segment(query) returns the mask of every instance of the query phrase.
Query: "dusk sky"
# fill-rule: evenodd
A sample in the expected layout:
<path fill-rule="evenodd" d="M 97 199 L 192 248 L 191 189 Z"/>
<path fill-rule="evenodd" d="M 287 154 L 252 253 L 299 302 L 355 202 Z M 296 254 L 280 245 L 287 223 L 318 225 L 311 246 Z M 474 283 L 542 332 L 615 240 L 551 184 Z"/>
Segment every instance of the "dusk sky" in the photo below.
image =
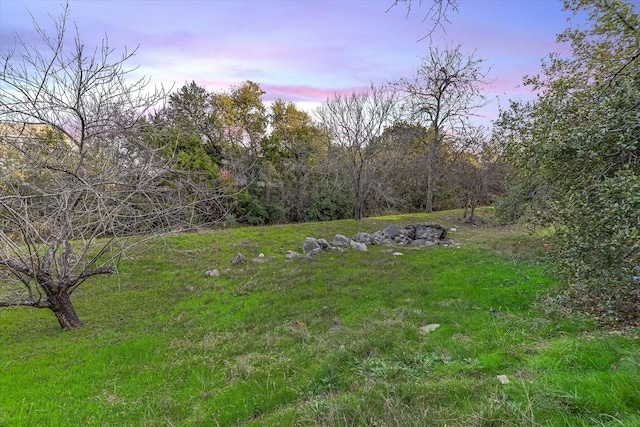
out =
<path fill-rule="evenodd" d="M 125 47 L 139 49 L 129 66 L 139 66 L 139 72 L 151 78 L 153 83 L 177 88 L 192 81 L 211 90 L 226 90 L 247 80 L 255 81 L 266 91 L 265 102 L 280 98 L 294 103 L 305 109 L 311 109 L 337 92 L 344 94 L 412 75 L 426 53 L 430 42 L 442 47 L 462 44 L 462 50 L 484 58 L 490 70 L 486 92 L 493 104 L 481 111 L 487 124 L 496 117 L 499 101 L 504 107 L 508 98 L 528 97 L 528 89 L 519 86 L 524 75 L 539 73 L 541 59 L 551 52 L 567 50 L 556 44 L 556 35 L 566 28 L 570 14 L 562 11 L 560 0 L 461 0 L 458 12 L 450 12 L 448 22 L 430 38 L 424 38 L 432 24 L 423 21 L 432 0 L 414 0 L 411 13 L 402 5 L 389 9 L 393 0 L 275 0 L 197 1 L 69 0 L 71 21 L 76 22 L 81 38 L 87 47 L 94 47 L 107 35 L 109 44 L 119 52 Z M 34 30 L 29 11 L 44 28 L 53 29 L 47 14 L 58 16 L 62 8 L 59 0 L 1 0 L 0 5 L 0 48 L 3 52 L 15 44 L 16 33 L 26 40 L 33 40 Z"/>

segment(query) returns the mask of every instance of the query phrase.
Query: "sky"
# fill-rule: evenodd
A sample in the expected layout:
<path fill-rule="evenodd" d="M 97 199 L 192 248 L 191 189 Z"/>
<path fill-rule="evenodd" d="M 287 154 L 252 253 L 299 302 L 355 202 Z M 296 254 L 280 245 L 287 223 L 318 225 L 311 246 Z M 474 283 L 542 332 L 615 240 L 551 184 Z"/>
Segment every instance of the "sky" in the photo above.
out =
<path fill-rule="evenodd" d="M 441 48 L 461 45 L 462 51 L 483 59 L 488 71 L 485 93 L 491 103 L 480 111 L 480 123 L 488 126 L 497 117 L 499 106 L 505 107 L 511 98 L 530 99 L 533 95 L 521 83 L 523 76 L 539 73 L 542 59 L 552 52 L 568 50 L 556 43 L 556 35 L 568 26 L 569 13 L 562 11 L 561 0 L 459 0 L 459 10 L 449 12 L 448 20 L 428 38 L 432 23 L 424 20 L 432 0 L 413 0 L 410 14 L 402 3 L 392 8 L 392 0 L 69 0 L 70 20 L 77 26 L 80 38 L 87 47 L 97 47 L 106 36 L 110 46 L 120 52 L 137 48 L 136 55 L 127 63 L 131 67 L 139 67 L 135 72 L 150 78 L 152 84 L 177 89 L 193 81 L 211 91 L 227 90 L 248 80 L 258 83 L 265 92 L 264 101 L 269 102 L 278 99 L 289 101 L 308 111 L 335 94 L 347 94 L 364 90 L 372 84 L 379 85 L 413 75 L 427 53 L 431 43 Z M 35 40 L 33 19 L 46 30 L 54 32 L 50 16 L 59 16 L 63 6 L 60 0 L 0 0 L 0 49 L 4 52 L 14 47 L 17 35 L 28 41 Z"/>

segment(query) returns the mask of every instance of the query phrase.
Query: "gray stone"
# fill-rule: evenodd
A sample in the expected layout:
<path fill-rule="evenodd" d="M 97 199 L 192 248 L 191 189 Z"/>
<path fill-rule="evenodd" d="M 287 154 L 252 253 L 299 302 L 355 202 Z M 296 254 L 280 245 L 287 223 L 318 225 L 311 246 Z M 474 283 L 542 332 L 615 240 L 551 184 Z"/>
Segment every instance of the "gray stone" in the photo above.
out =
<path fill-rule="evenodd" d="M 429 247 L 437 246 L 438 244 L 437 242 L 425 239 L 417 239 L 410 242 L 410 244 L 414 246 Z"/>
<path fill-rule="evenodd" d="M 392 239 L 396 237 L 400 234 L 400 230 L 398 226 L 396 225 L 389 225 L 389 226 L 385 228 L 382 232 L 386 238 L 388 238 Z"/>
<path fill-rule="evenodd" d="M 214 270 L 209 270 L 204 273 L 205 277 L 218 277 L 222 274 L 221 273 L 218 269 L 212 269 Z"/>
<path fill-rule="evenodd" d="M 400 230 L 400 236 L 397 237 L 405 237 L 409 240 L 414 240 L 415 238 L 415 226 L 407 226 L 407 227 Z"/>
<path fill-rule="evenodd" d="M 327 240 L 325 239 L 317 239 L 317 242 L 322 249 L 324 250 L 329 249 L 330 245 L 331 246 Z"/>
<path fill-rule="evenodd" d="M 350 246 L 353 250 L 366 252 L 368 249 L 366 244 L 358 242 L 354 240 L 353 239 L 350 243 Z"/>
<path fill-rule="evenodd" d="M 315 249 L 321 249 L 321 247 L 316 239 L 312 237 L 306 237 L 304 241 L 302 248 L 303 253 L 309 253 Z"/>
<path fill-rule="evenodd" d="M 233 258 L 234 259 L 230 262 L 233 264 L 243 264 L 246 262 L 246 258 L 243 254 L 239 253 Z"/>
<path fill-rule="evenodd" d="M 341 234 L 336 234 L 331 244 L 333 245 L 342 246 L 348 246 L 350 243 L 351 239 Z"/>
<path fill-rule="evenodd" d="M 413 241 L 414 240 L 407 236 L 401 234 L 401 235 L 398 236 L 393 240 L 395 244 L 400 245 L 406 245 Z"/>
<path fill-rule="evenodd" d="M 433 223 L 421 223 L 415 225 L 415 239 L 424 239 L 432 241 L 435 241 L 443 239 L 446 237 L 446 230 L 441 225 Z"/>
<path fill-rule="evenodd" d="M 353 240 L 359 243 L 361 243 L 367 245 L 371 244 L 372 240 L 372 238 L 371 234 L 364 232 L 359 232 L 354 236 Z"/>
<path fill-rule="evenodd" d="M 302 258 L 304 257 L 300 254 L 294 251 L 289 250 L 289 251 L 286 252 L 285 257 L 287 259 L 295 259 Z"/>
<path fill-rule="evenodd" d="M 321 254 L 323 252 L 322 248 L 318 247 L 311 250 L 311 251 L 307 253 L 307 256 L 313 256 Z"/>
<path fill-rule="evenodd" d="M 381 231 L 376 231 L 375 233 L 371 234 L 371 244 L 374 245 L 380 245 L 384 244 L 385 240 L 385 236 L 383 232 Z"/>
<path fill-rule="evenodd" d="M 470 224 L 478 226 L 483 224 L 483 222 L 484 222 L 482 218 L 474 214 L 472 217 L 466 217 L 462 219 L 462 222 L 467 224 L 471 223 Z"/>

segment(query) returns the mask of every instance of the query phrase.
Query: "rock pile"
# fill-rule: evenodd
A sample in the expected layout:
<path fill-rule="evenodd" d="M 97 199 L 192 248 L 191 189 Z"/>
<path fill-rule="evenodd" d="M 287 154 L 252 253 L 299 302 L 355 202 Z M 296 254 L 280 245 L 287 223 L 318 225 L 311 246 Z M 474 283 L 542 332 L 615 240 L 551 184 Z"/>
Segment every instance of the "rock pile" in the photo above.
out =
<path fill-rule="evenodd" d="M 349 249 L 364 252 L 368 251 L 368 246 L 384 245 L 389 246 L 411 246 L 416 248 L 431 247 L 452 242 L 446 237 L 447 230 L 442 226 L 436 223 L 419 223 L 401 227 L 391 225 L 380 231 L 373 233 L 359 232 L 352 238 L 337 233 L 331 242 L 321 238 L 306 237 L 302 245 L 302 254 L 290 250 L 286 252 L 285 258 L 289 260 L 320 254 L 325 251 L 338 252 L 344 252 Z M 208 277 L 218 277 L 229 272 L 230 268 L 222 272 L 217 269 L 210 269 L 203 274 Z M 231 264 L 244 266 L 247 262 L 247 258 L 239 253 L 232 259 Z M 263 263 L 275 257 L 265 257 L 262 253 L 256 258 L 252 259 L 252 263 Z M 389 248 L 388 253 L 395 257 L 403 254 Z"/>
<path fill-rule="evenodd" d="M 391 225 L 380 231 L 374 233 L 358 232 L 352 239 L 341 234 L 336 234 L 331 243 L 325 239 L 318 239 L 311 237 L 307 237 L 302 245 L 302 252 L 308 255 L 320 254 L 324 251 L 344 252 L 348 248 L 359 251 L 368 251 L 368 245 L 406 246 L 425 247 L 437 246 L 446 240 L 446 229 L 441 225 L 434 223 L 420 223 L 405 226 L 401 228 L 395 225 Z M 287 259 L 302 257 L 302 255 L 293 251 L 289 251 L 285 255 Z"/>

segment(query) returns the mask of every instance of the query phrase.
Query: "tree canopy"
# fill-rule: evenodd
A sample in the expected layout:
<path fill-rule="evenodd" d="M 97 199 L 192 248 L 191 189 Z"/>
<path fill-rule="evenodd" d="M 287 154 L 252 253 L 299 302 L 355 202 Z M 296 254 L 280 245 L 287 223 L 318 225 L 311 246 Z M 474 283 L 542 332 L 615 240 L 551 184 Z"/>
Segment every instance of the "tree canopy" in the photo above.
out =
<path fill-rule="evenodd" d="M 542 224 L 554 226 L 558 240 L 559 267 L 568 282 L 585 284 L 607 292 L 613 305 L 618 304 L 616 295 L 628 295 L 640 267 L 640 119 L 640 21 L 637 8 L 633 4 L 618 0 L 606 1 L 567 0 L 564 7 L 572 12 L 586 14 L 586 24 L 568 29 L 557 37 L 559 41 L 571 43 L 572 51 L 570 57 L 552 53 L 545 62 L 542 75 L 525 78 L 525 83 L 540 94 L 534 103 L 514 102 L 509 110 L 502 113 L 498 128 L 506 144 L 506 152 L 515 169 L 516 187 L 522 190 L 519 197 L 511 198 L 510 207 L 530 203 Z"/>

